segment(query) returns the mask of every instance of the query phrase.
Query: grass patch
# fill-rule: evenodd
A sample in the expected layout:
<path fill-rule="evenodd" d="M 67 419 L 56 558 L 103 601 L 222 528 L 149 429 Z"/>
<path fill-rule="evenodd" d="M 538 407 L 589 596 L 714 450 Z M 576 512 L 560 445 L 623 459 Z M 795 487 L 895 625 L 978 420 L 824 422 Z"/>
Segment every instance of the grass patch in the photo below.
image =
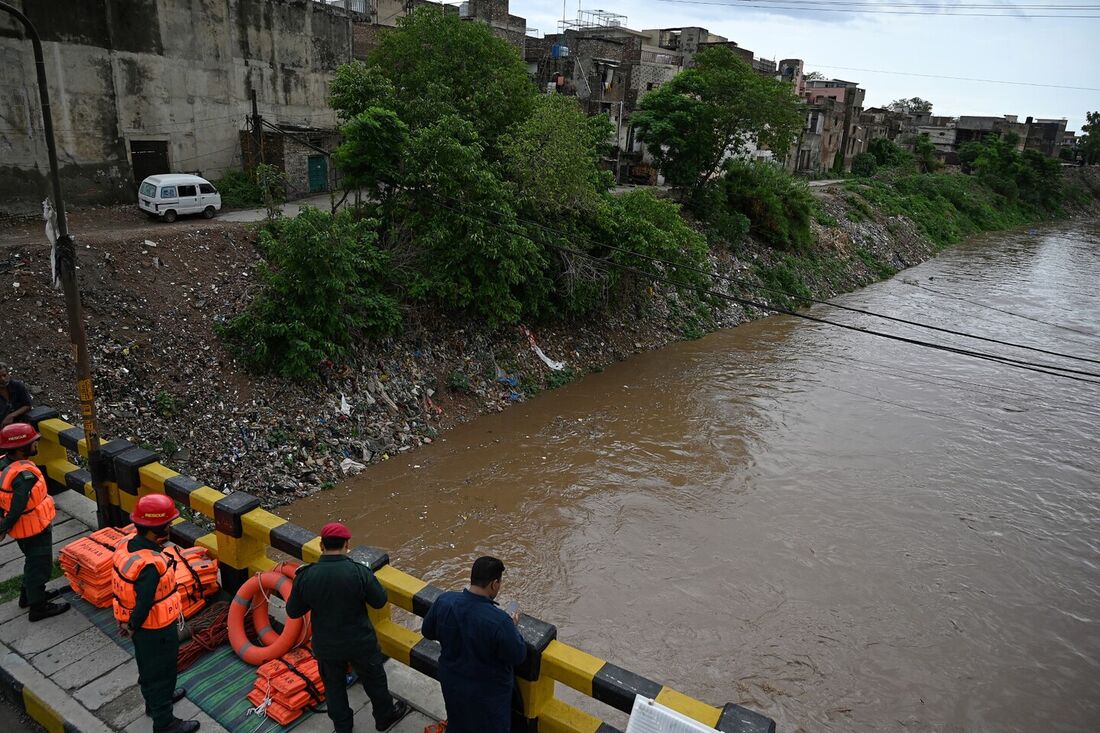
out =
<path fill-rule="evenodd" d="M 19 575 L 8 580 L 0 582 L 0 603 L 6 603 L 19 597 L 22 585 L 23 576 Z M 62 572 L 58 562 L 54 560 L 51 570 L 50 579 L 52 580 L 62 576 Z"/>
<path fill-rule="evenodd" d="M 875 274 L 878 279 L 883 280 L 891 277 L 899 271 L 889 264 L 878 258 L 867 250 L 858 247 L 855 251 L 856 256 Z"/>

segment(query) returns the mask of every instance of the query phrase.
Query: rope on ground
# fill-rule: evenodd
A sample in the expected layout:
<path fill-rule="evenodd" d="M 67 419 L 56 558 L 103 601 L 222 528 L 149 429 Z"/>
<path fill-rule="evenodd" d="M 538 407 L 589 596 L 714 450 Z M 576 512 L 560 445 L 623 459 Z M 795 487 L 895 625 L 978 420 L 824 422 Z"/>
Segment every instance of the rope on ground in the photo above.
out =
<path fill-rule="evenodd" d="M 177 659 L 177 671 L 182 671 L 193 665 L 205 654 L 226 642 L 228 638 L 228 617 L 230 601 L 219 601 L 211 604 L 190 622 L 192 633 L 191 640 L 180 647 Z"/>

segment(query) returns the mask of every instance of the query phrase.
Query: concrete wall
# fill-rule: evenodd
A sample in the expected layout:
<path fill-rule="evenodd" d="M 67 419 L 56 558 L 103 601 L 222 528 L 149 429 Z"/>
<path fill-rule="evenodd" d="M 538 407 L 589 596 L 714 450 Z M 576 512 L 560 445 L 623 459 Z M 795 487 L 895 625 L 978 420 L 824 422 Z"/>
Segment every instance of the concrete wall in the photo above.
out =
<path fill-rule="evenodd" d="M 166 142 L 171 171 L 194 171 L 213 178 L 240 164 L 238 135 L 250 110 L 250 92 L 256 90 L 261 114 L 271 122 L 332 129 L 336 121 L 327 104 L 329 82 L 336 66 L 347 59 L 349 26 L 342 10 L 303 0 L 49 0 L 15 0 L 42 34 L 66 198 L 78 204 L 133 201 L 135 187 L 129 143 L 153 139 Z M 35 210 L 47 191 L 48 168 L 30 43 L 4 15 L 0 24 L 0 212 Z"/>

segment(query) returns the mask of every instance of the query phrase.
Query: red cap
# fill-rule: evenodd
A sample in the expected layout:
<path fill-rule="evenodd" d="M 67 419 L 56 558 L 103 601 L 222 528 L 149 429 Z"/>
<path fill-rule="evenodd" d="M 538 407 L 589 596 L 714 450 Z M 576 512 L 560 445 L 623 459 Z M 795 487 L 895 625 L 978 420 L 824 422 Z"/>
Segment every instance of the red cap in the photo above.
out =
<path fill-rule="evenodd" d="M 131 521 L 136 525 L 144 527 L 158 527 L 169 523 L 177 518 L 179 514 L 174 501 L 168 496 L 161 494 L 149 494 L 138 499 L 134 511 L 131 515 Z"/>
<path fill-rule="evenodd" d="M 12 450 L 29 445 L 41 437 L 36 431 L 32 425 L 20 422 L 18 423 L 13 423 L 3 427 L 0 431 L 0 451 Z"/>
<path fill-rule="evenodd" d="M 344 524 L 337 522 L 330 522 L 322 527 L 320 535 L 323 538 L 336 538 L 350 540 L 352 535 L 349 530 Z"/>

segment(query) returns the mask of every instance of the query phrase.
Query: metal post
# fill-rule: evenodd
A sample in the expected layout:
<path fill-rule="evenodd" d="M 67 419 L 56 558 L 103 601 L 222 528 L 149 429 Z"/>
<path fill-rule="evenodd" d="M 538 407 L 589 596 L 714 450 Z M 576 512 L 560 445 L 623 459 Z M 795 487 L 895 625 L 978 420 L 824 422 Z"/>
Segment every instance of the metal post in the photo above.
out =
<path fill-rule="evenodd" d="M 253 136 L 254 141 L 253 162 L 254 169 L 258 164 L 263 162 L 262 129 L 262 118 L 258 112 L 258 107 L 256 91 L 253 88 L 251 92 Z"/>
<path fill-rule="evenodd" d="M 72 350 L 76 360 L 76 386 L 97 508 L 97 520 L 100 528 L 113 524 L 114 510 L 104 478 L 104 467 L 97 424 L 90 359 L 87 347 L 81 299 L 76 276 L 76 251 L 74 239 L 68 232 L 65 208 L 58 166 L 44 58 L 39 34 L 24 14 L 5 2 L 0 2 L 0 10 L 8 13 L 21 22 L 32 40 L 53 191 L 53 203 L 56 215 L 58 232 L 56 247 L 56 274 L 61 283 L 65 301 Z"/>

